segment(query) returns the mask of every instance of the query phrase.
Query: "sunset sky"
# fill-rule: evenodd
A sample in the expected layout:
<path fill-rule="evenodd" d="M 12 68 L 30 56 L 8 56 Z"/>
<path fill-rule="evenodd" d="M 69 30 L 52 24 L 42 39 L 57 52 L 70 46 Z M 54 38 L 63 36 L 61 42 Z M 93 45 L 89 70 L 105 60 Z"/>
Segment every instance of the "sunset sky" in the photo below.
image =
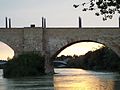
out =
<path fill-rule="evenodd" d="M 1 42 L 0 43 L 0 60 L 6 60 L 8 57 L 11 58 L 14 56 L 14 51 L 7 45 Z"/>
<path fill-rule="evenodd" d="M 0 27 L 5 27 L 5 17 L 11 18 L 12 20 L 12 27 L 27 27 L 31 25 L 29 24 L 35 24 L 35 25 L 40 27 L 41 25 L 41 17 L 43 16 L 47 18 L 47 26 L 50 27 L 78 27 L 78 17 L 80 16 L 82 19 L 82 27 L 116 27 L 120 26 L 117 24 L 119 23 L 118 18 L 119 15 L 115 14 L 112 20 L 103 21 L 102 18 L 103 17 L 99 17 L 95 16 L 95 12 L 87 11 L 89 12 L 82 12 L 83 7 L 81 6 L 78 8 L 77 9 L 73 8 L 73 4 L 82 4 L 83 2 L 87 2 L 90 0 L 0 0 Z M 4 60 L 5 59 L 4 55 L 8 54 L 9 50 L 3 49 L 3 47 L 6 47 L 2 44 L 0 44 L 0 59 L 2 56 Z"/>
<path fill-rule="evenodd" d="M 103 47 L 103 45 L 98 43 L 90 42 L 80 42 L 82 43 L 77 43 L 72 45 L 69 47 L 68 47 L 61 52 L 58 56 L 58 57 L 62 55 L 72 55 L 70 56 L 79 55 L 83 55 L 87 53 L 87 52 L 91 50 L 92 51 L 96 51 L 94 50 L 101 48 L 99 47 Z"/>

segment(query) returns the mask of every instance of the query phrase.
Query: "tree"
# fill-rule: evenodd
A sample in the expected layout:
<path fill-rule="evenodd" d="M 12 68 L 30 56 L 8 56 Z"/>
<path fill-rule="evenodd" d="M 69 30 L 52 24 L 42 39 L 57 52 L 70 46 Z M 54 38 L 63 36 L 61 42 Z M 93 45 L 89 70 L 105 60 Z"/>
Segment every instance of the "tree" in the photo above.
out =
<path fill-rule="evenodd" d="M 45 73 L 44 63 L 45 59 L 44 56 L 41 55 L 37 53 L 33 52 L 28 52 L 24 53 L 15 57 L 7 62 L 4 67 L 3 70 L 3 76 L 6 78 L 13 78 L 18 77 L 33 76 L 37 76 L 44 75 Z"/>
<path fill-rule="evenodd" d="M 77 4 L 79 5 L 74 4 L 73 6 L 74 8 L 78 8 L 80 5 L 84 6 L 83 11 L 89 11 L 87 10 L 94 11 L 92 10 L 97 10 L 99 11 L 94 14 L 97 16 L 103 15 L 103 21 L 107 20 L 108 19 L 112 19 L 113 15 L 117 13 L 120 14 L 120 0 L 89 0 L 89 2 L 87 3 Z"/>
<path fill-rule="evenodd" d="M 11 58 L 9 57 L 7 57 L 7 60 L 11 60 Z"/>

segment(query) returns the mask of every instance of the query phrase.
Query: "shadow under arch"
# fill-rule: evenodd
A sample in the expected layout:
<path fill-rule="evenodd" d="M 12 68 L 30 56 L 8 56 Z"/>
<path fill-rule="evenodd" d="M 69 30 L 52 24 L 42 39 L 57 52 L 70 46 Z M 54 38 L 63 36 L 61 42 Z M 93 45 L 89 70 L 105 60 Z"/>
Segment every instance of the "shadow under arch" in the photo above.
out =
<path fill-rule="evenodd" d="M 15 53 L 14 49 L 8 44 L 2 41 L 0 41 L 0 57 L 1 55 L 0 59 L 3 58 L 5 59 L 3 60 L 12 59 L 14 57 Z"/>
<path fill-rule="evenodd" d="M 107 47 L 108 46 L 103 43 L 97 41 L 89 40 L 79 40 L 81 41 L 76 41 L 68 44 L 61 48 L 53 55 L 52 54 L 51 60 L 54 60 L 60 52 L 64 50 L 66 48 L 70 46 L 78 43 L 87 42 L 91 42 L 95 43 L 102 44 L 102 45 Z"/>

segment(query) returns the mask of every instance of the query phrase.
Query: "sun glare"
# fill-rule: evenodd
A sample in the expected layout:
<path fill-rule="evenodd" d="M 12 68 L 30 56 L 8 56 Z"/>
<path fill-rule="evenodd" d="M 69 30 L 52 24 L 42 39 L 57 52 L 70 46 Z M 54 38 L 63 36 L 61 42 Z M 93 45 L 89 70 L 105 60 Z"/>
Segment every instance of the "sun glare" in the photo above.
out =
<path fill-rule="evenodd" d="M 80 42 L 82 43 L 77 43 L 70 46 L 63 50 L 58 56 L 59 58 L 61 55 L 65 55 L 65 56 L 69 55 L 73 56 L 74 55 L 84 55 L 85 54 L 89 51 L 94 51 L 104 46 L 105 45 L 93 42 Z"/>

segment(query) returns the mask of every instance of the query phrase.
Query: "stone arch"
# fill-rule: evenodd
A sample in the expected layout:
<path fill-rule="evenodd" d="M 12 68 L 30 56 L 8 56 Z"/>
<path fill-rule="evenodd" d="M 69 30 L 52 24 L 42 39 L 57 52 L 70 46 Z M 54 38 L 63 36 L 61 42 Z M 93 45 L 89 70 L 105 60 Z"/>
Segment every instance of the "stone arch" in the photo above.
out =
<path fill-rule="evenodd" d="M 20 44 L 13 39 L 7 38 L 0 38 L 0 41 L 7 45 L 14 51 L 14 55 L 15 57 L 19 55 L 20 53 L 21 55 L 21 51 L 22 49 L 20 45 Z"/>
<path fill-rule="evenodd" d="M 15 55 L 15 51 L 14 50 L 9 43 L 1 41 L 0 42 L 1 44 L 10 51 L 11 54 L 12 52 L 14 58 Z M 6 58 L 7 60 L 7 57 Z"/>
<path fill-rule="evenodd" d="M 0 42 L 1 42 L 9 46 L 11 49 L 15 50 L 14 46 L 12 46 L 9 42 L 9 41 L 0 40 Z"/>
<path fill-rule="evenodd" d="M 114 47 L 112 48 L 107 41 L 106 44 L 104 41 L 98 40 L 99 41 L 95 40 L 79 40 L 77 41 L 73 41 L 64 45 L 64 46 L 61 47 L 63 48 L 58 49 L 51 57 L 52 60 L 54 60 L 60 52 L 64 50 L 66 48 L 74 44 L 82 42 L 93 42 L 97 43 L 102 44 L 105 46 L 110 48 L 111 49 L 119 56 L 117 52 L 116 53 Z"/>

